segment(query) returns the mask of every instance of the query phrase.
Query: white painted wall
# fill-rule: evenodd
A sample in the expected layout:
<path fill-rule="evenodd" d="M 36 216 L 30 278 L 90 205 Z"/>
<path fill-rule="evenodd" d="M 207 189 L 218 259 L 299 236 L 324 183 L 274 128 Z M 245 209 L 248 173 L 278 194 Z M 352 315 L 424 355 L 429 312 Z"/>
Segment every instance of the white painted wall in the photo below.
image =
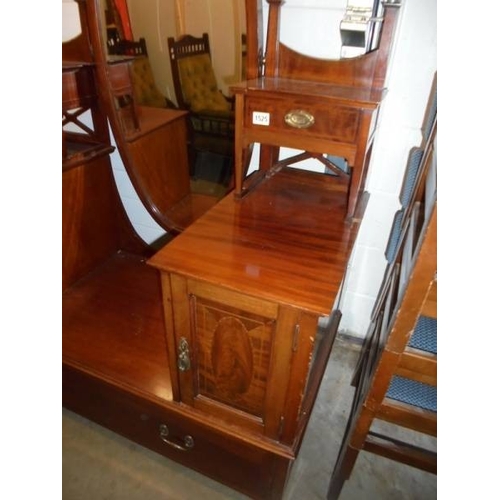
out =
<path fill-rule="evenodd" d="M 149 58 L 159 90 L 172 100 L 176 102 L 171 73 L 168 49 L 168 36 L 176 37 L 186 33 L 199 37 L 205 32 L 209 33 L 212 59 L 219 86 L 224 93 L 228 93 L 228 86 L 240 80 L 241 70 L 240 34 L 246 30 L 244 18 L 245 0 L 128 0 L 128 5 L 134 39 L 144 37 L 147 42 Z"/>
<path fill-rule="evenodd" d="M 114 139 L 112 132 L 110 128 L 111 141 L 116 149 L 111 155 L 112 169 L 116 184 L 125 210 L 134 228 L 140 237 L 149 245 L 165 234 L 165 232 L 150 215 L 139 198 L 126 171 Z"/>
<path fill-rule="evenodd" d="M 209 35 L 212 62 L 219 89 L 225 94 L 229 96 L 229 85 L 236 83 L 241 80 L 241 34 L 247 30 L 244 21 L 245 0 L 184 0 L 184 7 L 185 17 L 184 22 L 185 32 L 198 37 L 206 31 Z"/>
<path fill-rule="evenodd" d="M 388 93 L 383 103 L 379 119 L 379 126 L 373 149 L 371 165 L 365 188 L 370 192 L 370 199 L 353 252 L 341 305 L 343 316 L 340 327 L 343 332 L 359 337 L 365 336 L 371 312 L 386 264 L 384 252 L 394 213 L 399 207 L 398 197 L 409 150 L 421 142 L 420 128 L 434 74 L 437 68 L 437 0 L 402 0 L 402 4 L 393 52 L 386 82 Z M 338 57 L 340 50 L 339 24 L 347 0 L 287 0 L 282 9 L 281 38 L 283 42 L 295 49 L 318 57 Z M 119 158 L 115 156 L 113 160 L 114 173 L 128 214 L 141 237 L 150 243 L 160 235 L 161 231 L 140 204 L 127 178 Z M 318 165 L 308 164 L 304 168 L 323 169 Z M 264 0 L 264 19 L 267 15 L 267 4 Z M 255 152 L 251 164 L 256 165 Z"/>
<path fill-rule="evenodd" d="M 373 148 L 372 159 L 366 185 L 370 199 L 355 247 L 346 283 L 346 291 L 342 305 L 343 318 L 340 326 L 342 331 L 364 338 L 368 325 L 371 312 L 386 264 L 384 254 L 394 212 L 400 207 L 398 198 L 408 155 L 411 148 L 421 144 L 421 127 L 428 98 L 437 65 L 437 0 L 403 0 L 395 45 L 386 81 L 388 93 L 382 104 L 378 129 Z"/>
<path fill-rule="evenodd" d="M 332 59 L 340 57 L 340 32 L 339 27 L 347 5 L 347 0 L 286 0 L 281 9 L 281 21 L 280 40 L 294 50 L 320 58 Z M 264 20 L 268 18 L 268 3 L 264 0 L 263 5 Z"/>
<path fill-rule="evenodd" d="M 175 36 L 176 30 L 176 12 L 174 0 L 128 0 L 129 15 L 131 20 L 132 31 L 135 39 L 145 38 L 147 42 L 148 54 L 155 78 L 156 83 L 160 91 L 170 99 L 175 101 L 175 96 L 171 74 L 168 50 L 168 44 L 167 40 L 169 36 Z"/>

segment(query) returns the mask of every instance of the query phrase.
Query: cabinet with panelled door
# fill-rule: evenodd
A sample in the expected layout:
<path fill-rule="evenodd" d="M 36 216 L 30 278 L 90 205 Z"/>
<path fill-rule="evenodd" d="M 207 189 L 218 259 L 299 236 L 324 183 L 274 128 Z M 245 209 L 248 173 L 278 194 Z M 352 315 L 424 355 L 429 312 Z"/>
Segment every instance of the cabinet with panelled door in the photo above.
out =
<path fill-rule="evenodd" d="M 341 291 L 343 274 L 358 227 L 344 222 L 345 194 L 348 186 L 327 175 L 286 169 L 241 201 L 229 195 L 201 219 L 156 254 L 148 263 L 161 270 L 163 298 L 173 395 L 174 400 L 187 405 L 204 417 L 219 419 L 254 437 L 281 442 L 295 452 L 310 414 L 340 318 L 334 302 Z M 317 208 L 322 201 L 329 208 L 319 214 Z M 320 318 L 324 318 L 325 327 L 319 327 Z"/>
<path fill-rule="evenodd" d="M 230 419 L 250 431 L 275 439 L 281 439 L 286 412 L 293 418 L 298 415 L 298 405 L 286 401 L 292 360 L 292 355 L 308 357 L 313 343 L 298 345 L 298 335 L 308 332 L 314 337 L 317 326 L 316 316 L 294 308 L 174 274 L 165 277 L 164 289 L 171 297 L 173 308 L 173 330 L 175 342 L 176 369 L 179 379 L 179 400 L 206 413 Z"/>

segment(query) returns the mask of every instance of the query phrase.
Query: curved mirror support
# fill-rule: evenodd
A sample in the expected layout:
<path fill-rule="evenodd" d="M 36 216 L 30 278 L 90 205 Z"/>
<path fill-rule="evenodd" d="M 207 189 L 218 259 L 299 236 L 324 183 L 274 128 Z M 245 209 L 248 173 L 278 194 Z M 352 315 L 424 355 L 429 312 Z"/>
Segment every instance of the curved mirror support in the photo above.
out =
<path fill-rule="evenodd" d="M 187 111 L 179 109 L 173 92 L 167 38 L 177 35 L 178 29 L 194 25 L 189 16 L 191 3 L 178 0 L 159 0 L 152 4 L 151 11 L 145 3 L 132 0 L 96 0 L 102 42 L 100 47 L 102 64 L 99 74 L 110 123 L 122 162 L 140 201 L 155 222 L 164 232 L 177 233 L 182 231 L 223 197 L 231 188 L 232 160 L 198 152 L 194 156 L 190 147 L 192 125 Z M 239 49 L 235 44 L 236 34 L 244 23 L 238 5 L 244 5 L 244 0 L 229 3 L 234 7 L 228 13 L 228 18 L 211 15 L 209 28 L 219 33 L 229 33 L 228 26 L 234 27 L 230 44 L 219 35 L 212 40 L 212 53 L 232 71 L 220 71 L 222 88 L 240 79 L 241 63 L 241 35 Z M 217 2 L 207 1 L 203 2 L 213 15 Z M 223 45 L 235 47 L 232 51 L 222 50 Z M 214 19 L 219 19 L 225 26 L 216 26 Z M 224 61 L 222 56 L 229 53 L 230 60 Z M 234 150 L 231 146 L 228 150 L 232 156 Z M 199 29 L 206 28 L 201 23 Z"/>

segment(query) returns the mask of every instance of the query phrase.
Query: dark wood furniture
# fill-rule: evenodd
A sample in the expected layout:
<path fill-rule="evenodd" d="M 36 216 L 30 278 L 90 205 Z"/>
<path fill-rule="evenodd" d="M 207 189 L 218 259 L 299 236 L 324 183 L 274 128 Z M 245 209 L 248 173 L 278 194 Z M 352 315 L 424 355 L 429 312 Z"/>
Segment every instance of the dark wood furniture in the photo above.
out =
<path fill-rule="evenodd" d="M 236 100 L 235 169 L 235 193 L 237 197 L 243 196 L 252 187 L 248 182 L 244 183 L 248 168 L 250 152 L 254 143 L 261 143 L 260 175 L 253 178 L 258 181 L 272 174 L 273 170 L 311 156 L 323 162 L 335 174 L 341 177 L 348 175 L 323 155 L 328 154 L 345 158 L 350 166 L 350 180 L 349 201 L 346 212 L 348 219 L 354 215 L 359 197 L 363 191 L 376 125 L 379 107 L 384 95 L 384 83 L 399 3 L 386 4 L 383 25 L 378 49 L 357 58 L 341 60 L 327 60 L 314 58 L 295 52 L 279 41 L 280 11 L 282 0 L 269 0 L 269 13 L 266 52 L 264 59 L 258 56 L 260 27 L 250 26 L 248 30 L 249 65 L 264 61 L 263 76 L 258 76 L 263 70 L 249 67 L 246 73 L 255 77 L 232 87 Z M 286 161 L 278 162 L 280 147 L 288 147 L 306 151 Z M 258 24 L 260 19 L 254 15 L 251 19 Z"/>
<path fill-rule="evenodd" d="M 132 81 L 132 67 L 133 61 L 132 57 L 126 57 L 120 56 L 111 58 L 108 60 L 108 73 L 109 84 L 113 94 L 114 103 L 116 107 L 116 111 L 122 129 L 126 131 L 136 131 L 140 129 L 137 106 L 134 89 Z"/>
<path fill-rule="evenodd" d="M 62 152 L 64 168 L 67 169 L 85 159 L 90 159 L 108 154 L 113 150 L 109 143 L 109 136 L 106 129 L 106 118 L 102 111 L 96 104 L 97 96 L 95 78 L 95 69 L 92 63 L 84 61 L 74 61 L 68 60 L 62 62 Z M 94 125 L 90 127 L 83 116 L 90 111 Z M 72 131 L 68 130 L 69 125 L 73 126 Z"/>
<path fill-rule="evenodd" d="M 436 95 L 434 86 L 423 128 L 423 145 L 411 151 L 401 194 L 402 209 L 396 212 L 387 250 L 388 266 L 373 313 L 368 334 L 353 381 L 356 389 L 348 424 L 330 483 L 328 498 L 332 500 L 339 497 L 344 481 L 348 479 L 360 452 L 364 451 L 379 455 L 434 473 L 437 469 L 437 455 L 435 449 L 421 444 L 412 433 L 402 433 L 400 429 L 410 429 L 419 435 L 436 437 L 437 428 L 437 200 L 436 177 L 437 163 L 435 147 L 437 139 L 437 118 Z M 388 422 L 392 425 L 380 432 L 376 421 Z"/>
<path fill-rule="evenodd" d="M 139 105 L 143 106 L 176 109 L 178 107 L 160 91 L 156 83 L 155 78 L 148 56 L 147 44 L 145 38 L 141 38 L 137 41 L 131 40 L 121 40 L 114 42 L 112 47 L 108 47 L 108 51 L 111 56 L 119 56 L 117 61 L 123 61 L 124 56 L 133 57 L 128 65 L 130 74 L 128 78 L 133 87 L 133 91 L 134 101 Z M 113 57 L 109 57 L 109 62 L 113 62 Z"/>
<path fill-rule="evenodd" d="M 138 41 L 132 40 L 123 39 L 115 41 L 114 40 L 112 44 L 108 44 L 108 53 L 111 55 L 118 55 L 141 56 L 148 56 L 147 45 L 145 38 L 140 38 Z"/>

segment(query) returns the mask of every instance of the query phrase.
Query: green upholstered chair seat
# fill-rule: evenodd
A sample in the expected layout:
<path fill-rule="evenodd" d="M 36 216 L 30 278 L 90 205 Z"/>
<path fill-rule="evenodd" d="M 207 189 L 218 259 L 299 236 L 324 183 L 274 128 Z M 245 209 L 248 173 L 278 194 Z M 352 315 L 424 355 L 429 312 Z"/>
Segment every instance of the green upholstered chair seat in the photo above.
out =
<path fill-rule="evenodd" d="M 148 57 L 147 56 L 134 58 L 132 65 L 132 82 L 134 89 L 135 97 L 137 104 L 144 106 L 157 107 L 167 107 L 167 101 L 165 96 L 158 90 L 150 64 Z"/>
<path fill-rule="evenodd" d="M 178 60 L 178 64 L 181 83 L 184 99 L 191 111 L 199 113 L 200 112 L 210 113 L 215 112 L 231 112 L 231 103 L 227 101 L 223 94 L 219 91 L 213 70 L 209 54 L 200 54 Z"/>
<path fill-rule="evenodd" d="M 235 126 L 234 99 L 226 96 L 220 91 L 210 55 L 210 46 L 208 34 L 204 33 L 201 37 L 195 37 L 191 35 L 183 35 L 177 41 L 172 37 L 168 37 L 169 54 L 176 99 L 180 108 L 189 111 L 188 120 L 188 147 L 190 162 L 190 170 L 193 175 L 198 175 L 204 168 L 207 174 L 213 165 L 222 159 L 228 166 L 233 164 Z"/>

